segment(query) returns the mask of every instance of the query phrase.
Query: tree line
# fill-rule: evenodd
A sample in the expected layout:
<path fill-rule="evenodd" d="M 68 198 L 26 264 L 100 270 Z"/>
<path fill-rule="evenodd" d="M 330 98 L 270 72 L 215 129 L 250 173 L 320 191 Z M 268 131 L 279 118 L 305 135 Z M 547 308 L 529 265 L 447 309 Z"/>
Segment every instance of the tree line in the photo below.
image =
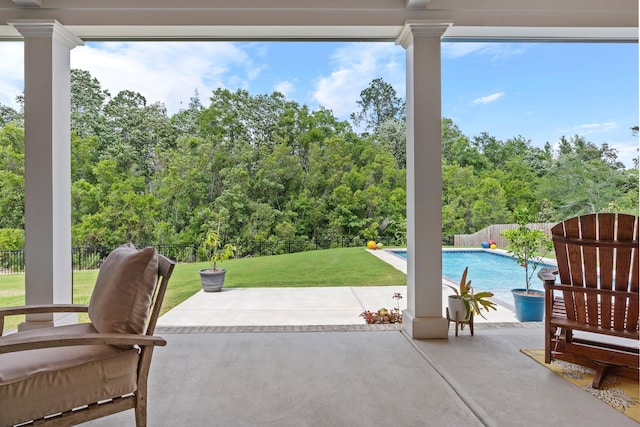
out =
<path fill-rule="evenodd" d="M 113 96 L 86 70 L 72 70 L 71 92 L 72 160 L 72 241 L 74 246 L 115 246 L 121 243 L 194 245 L 201 243 L 207 230 L 219 226 L 224 239 L 263 242 L 298 239 L 383 238 L 403 239 L 406 233 L 406 186 L 405 115 L 404 104 L 391 85 L 375 78 L 363 92 L 350 122 L 338 119 L 325 107 L 313 110 L 278 93 L 252 95 L 244 90 L 215 89 L 204 106 L 196 91 L 185 109 L 169 115 L 163 103 L 149 103 L 141 94 L 127 89 Z M 541 149 L 520 135 L 501 142 L 487 133 L 468 138 L 450 119 L 442 118 L 442 183 L 443 235 L 471 233 L 494 223 L 513 223 L 515 210 L 526 205 L 539 221 L 557 221 L 575 214 L 604 211 L 638 213 L 638 168 L 627 169 L 618 161 L 616 151 L 606 144 L 599 146 L 579 136 L 561 139 L 557 151 L 548 143 Z M 24 136 L 22 111 L 0 104 L 0 249 L 16 249 L 24 245 Z"/>

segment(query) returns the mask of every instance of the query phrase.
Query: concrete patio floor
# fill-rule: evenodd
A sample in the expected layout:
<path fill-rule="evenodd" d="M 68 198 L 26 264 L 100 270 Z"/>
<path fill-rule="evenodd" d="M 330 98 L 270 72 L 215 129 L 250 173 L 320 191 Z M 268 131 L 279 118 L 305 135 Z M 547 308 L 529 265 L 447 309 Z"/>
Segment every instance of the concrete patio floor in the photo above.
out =
<path fill-rule="evenodd" d="M 519 323 L 508 306 L 500 306 L 498 311 L 487 314 L 488 320 L 477 317 L 474 337 L 466 327 L 456 338 L 451 324 L 448 339 L 416 340 L 409 338 L 398 325 L 366 325 L 359 315 L 364 309 L 395 308 L 394 292 L 401 292 L 405 298 L 399 301 L 402 310 L 406 305 L 406 287 L 342 287 L 338 288 L 225 289 L 216 293 L 199 292 L 160 318 L 157 333 L 167 339 L 168 345 L 155 351 L 149 378 L 149 427 L 205 426 L 238 427 L 270 426 L 287 427 L 457 426 L 638 426 L 636 422 L 566 381 L 521 353 L 521 349 L 544 348 L 542 323 Z M 135 424 L 133 410 L 84 424 L 88 426 L 131 426 Z M 443 288 L 443 308 L 448 294 L 448 288 Z"/>
<path fill-rule="evenodd" d="M 416 340 L 409 338 L 398 325 L 366 325 L 357 313 L 364 307 L 392 306 L 394 287 L 370 288 L 312 288 L 257 290 L 228 289 L 218 293 L 199 293 L 161 318 L 157 333 L 167 339 L 169 345 L 157 349 L 152 363 L 149 384 L 149 427 L 218 426 L 224 427 L 279 426 L 355 427 L 382 426 L 523 426 L 559 425 L 566 426 L 638 426 L 634 421 L 566 381 L 521 353 L 519 349 L 539 349 L 544 347 L 542 323 L 518 323 L 508 309 L 489 314 L 490 321 L 477 322 L 473 338 L 466 327 L 456 338 L 451 325 L 448 339 Z M 134 425 L 133 410 L 85 424 L 89 426 L 115 426 Z M 271 324 L 262 324 L 258 319 L 271 319 Z"/>
<path fill-rule="evenodd" d="M 310 328 L 317 332 L 268 332 L 276 327 L 265 327 L 265 332 L 243 332 L 211 333 L 206 327 L 194 328 L 183 327 L 181 333 L 173 333 L 170 328 L 160 328 L 159 333 L 167 339 L 168 346 L 156 349 L 152 363 L 149 384 L 149 426 L 328 426 L 537 426 L 550 425 L 573 426 L 638 426 L 635 422 L 523 355 L 519 349 L 542 348 L 542 329 L 537 324 L 526 327 L 513 323 L 512 327 L 479 325 L 473 338 L 466 329 L 459 337 L 435 340 L 412 340 L 399 330 L 359 330 L 345 326 Z M 88 426 L 117 426 L 134 425 L 133 410 L 84 424 Z"/>

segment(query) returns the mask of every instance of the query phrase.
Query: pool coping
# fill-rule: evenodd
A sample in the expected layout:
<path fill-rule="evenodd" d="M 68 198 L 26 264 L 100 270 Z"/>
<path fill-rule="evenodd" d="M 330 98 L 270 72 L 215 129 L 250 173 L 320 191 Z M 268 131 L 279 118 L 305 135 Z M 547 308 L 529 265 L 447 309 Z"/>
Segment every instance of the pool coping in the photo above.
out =
<path fill-rule="evenodd" d="M 367 249 L 368 252 L 402 272 L 407 274 L 407 260 L 391 251 L 406 251 L 406 248 L 399 247 L 397 248 L 386 248 L 382 250 L 377 250 Z M 502 249 L 466 248 L 442 248 L 443 251 L 456 252 L 486 252 L 507 257 L 511 257 L 506 250 Z M 506 321 L 509 323 L 514 322 L 520 323 L 515 317 L 515 308 L 513 303 L 497 298 L 493 300 L 499 307 L 513 314 L 513 320 Z M 447 285 L 456 287 L 458 284 L 446 276 L 442 276 L 443 297 L 453 293 Z M 558 265 L 555 259 L 542 257 L 541 262 L 551 265 Z M 504 321 L 493 322 L 478 318 L 478 323 L 483 323 L 504 324 Z M 486 315 L 494 314 L 492 311 Z"/>

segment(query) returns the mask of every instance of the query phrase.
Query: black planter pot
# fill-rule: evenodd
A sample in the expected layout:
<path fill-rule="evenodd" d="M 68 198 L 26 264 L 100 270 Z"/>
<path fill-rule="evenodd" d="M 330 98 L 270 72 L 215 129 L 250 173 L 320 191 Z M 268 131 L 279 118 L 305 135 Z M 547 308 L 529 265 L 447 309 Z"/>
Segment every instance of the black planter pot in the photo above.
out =
<path fill-rule="evenodd" d="M 219 269 L 215 270 L 209 269 L 201 269 L 200 272 L 202 289 L 206 292 L 217 292 L 221 290 L 224 283 L 224 279 L 226 271 L 225 269 Z"/>
<path fill-rule="evenodd" d="M 535 290 L 529 290 L 529 294 L 526 294 L 526 289 L 513 289 L 512 294 L 514 298 L 514 303 L 516 312 L 516 316 L 519 321 L 524 322 L 542 321 L 544 317 L 545 301 L 545 295 L 543 291 Z"/>

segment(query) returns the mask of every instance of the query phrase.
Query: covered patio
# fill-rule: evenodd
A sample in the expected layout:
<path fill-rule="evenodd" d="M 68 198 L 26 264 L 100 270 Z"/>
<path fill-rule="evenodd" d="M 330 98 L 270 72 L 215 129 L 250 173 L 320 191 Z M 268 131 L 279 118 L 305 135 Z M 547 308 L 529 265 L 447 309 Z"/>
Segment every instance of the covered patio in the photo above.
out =
<path fill-rule="evenodd" d="M 24 42 L 25 201 L 26 272 L 25 287 L 27 304 L 70 303 L 72 297 L 71 258 L 70 51 L 86 41 L 143 40 L 348 40 L 393 41 L 406 49 L 407 250 L 407 301 L 404 329 L 411 338 L 445 338 L 447 322 L 441 311 L 441 145 L 441 41 L 575 41 L 638 42 L 638 6 L 636 2 L 616 0 L 606 2 L 571 0 L 537 2 L 493 0 L 482 2 L 464 2 L 452 0 L 357 0 L 316 2 L 251 0 L 246 2 L 200 0 L 151 2 L 90 0 L 81 2 L 63 0 L 0 0 L 0 40 L 20 40 Z M 28 329 L 74 321 L 63 317 L 37 317 L 30 315 L 20 329 Z"/>
<path fill-rule="evenodd" d="M 218 293 L 200 292 L 160 317 L 156 333 L 166 338 L 169 344 L 155 351 L 150 378 L 149 425 L 276 426 L 361 426 L 378 425 L 533 426 L 550 424 L 596 426 L 610 425 L 623 426 L 638 425 L 635 421 L 528 357 L 520 350 L 539 350 L 544 348 L 543 322 L 518 323 L 513 312 L 504 305 L 486 314 L 486 319 L 476 316 L 474 337 L 467 327 L 455 337 L 453 324 L 449 326 L 447 339 L 414 340 L 397 324 L 368 325 L 357 317 L 358 311 L 390 305 L 392 292 L 406 292 L 403 286 L 390 287 L 330 288 L 225 289 Z M 86 424 L 100 426 L 129 425 L 134 414 L 130 411 Z M 441 305 L 446 308 L 446 294 Z"/>
<path fill-rule="evenodd" d="M 539 325 L 478 325 L 476 335 L 453 337 L 442 312 L 441 233 L 441 41 L 609 41 L 638 43 L 638 3 L 630 1 L 545 0 L 533 3 L 521 0 L 491 0 L 480 2 L 449 0 L 344 0 L 319 3 L 298 0 L 146 1 L 0 0 L 0 40 L 23 40 L 25 52 L 25 134 L 26 304 L 67 303 L 72 302 L 69 101 L 70 50 L 86 41 L 140 40 L 349 40 L 394 41 L 406 48 L 407 164 L 407 302 L 402 329 L 318 326 L 304 330 L 284 331 L 268 327 L 215 329 L 215 324 L 181 328 L 161 327 L 157 331 L 169 344 L 155 353 L 149 381 L 149 426 L 262 426 L 475 425 L 520 426 L 549 425 L 622 426 L 638 424 L 523 355 L 519 350 L 543 348 L 543 331 Z M 133 425 L 133 412 L 129 411 L 86 424 L 96 426 Z M 62 317 L 28 317 L 21 330 L 63 323 L 74 320 Z"/>

